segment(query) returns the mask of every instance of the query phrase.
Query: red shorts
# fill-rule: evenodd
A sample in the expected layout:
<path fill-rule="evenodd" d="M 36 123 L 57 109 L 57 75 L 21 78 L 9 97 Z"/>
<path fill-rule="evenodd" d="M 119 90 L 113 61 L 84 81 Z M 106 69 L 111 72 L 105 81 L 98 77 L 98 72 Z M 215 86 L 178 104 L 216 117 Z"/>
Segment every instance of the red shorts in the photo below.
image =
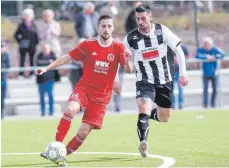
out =
<path fill-rule="evenodd" d="M 79 88 L 76 88 L 69 98 L 68 101 L 75 101 L 79 103 L 81 107 L 81 109 L 85 108 L 84 114 L 82 120 L 83 123 L 86 123 L 96 128 L 97 129 L 101 129 L 106 110 L 106 106 L 98 104 L 89 99 L 85 93 L 89 92 L 87 90 L 87 89 L 82 88 L 78 87 Z"/>

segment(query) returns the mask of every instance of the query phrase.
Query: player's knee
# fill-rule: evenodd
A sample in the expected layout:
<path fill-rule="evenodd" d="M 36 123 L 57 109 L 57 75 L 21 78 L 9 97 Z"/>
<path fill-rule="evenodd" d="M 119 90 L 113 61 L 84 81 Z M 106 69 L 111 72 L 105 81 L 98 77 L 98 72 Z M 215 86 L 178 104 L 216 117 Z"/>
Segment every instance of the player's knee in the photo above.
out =
<path fill-rule="evenodd" d="M 137 97 L 136 103 L 137 101 L 138 108 L 140 113 L 145 113 L 150 114 L 152 107 L 152 100 L 150 98 L 146 97 L 139 97 L 138 99 Z"/>
<path fill-rule="evenodd" d="M 150 112 L 151 111 L 149 105 L 147 104 L 139 104 L 138 107 L 140 112 Z"/>
<path fill-rule="evenodd" d="M 79 112 L 80 108 L 78 105 L 73 104 L 69 104 L 66 112 L 65 113 L 72 117 L 73 117 Z"/>

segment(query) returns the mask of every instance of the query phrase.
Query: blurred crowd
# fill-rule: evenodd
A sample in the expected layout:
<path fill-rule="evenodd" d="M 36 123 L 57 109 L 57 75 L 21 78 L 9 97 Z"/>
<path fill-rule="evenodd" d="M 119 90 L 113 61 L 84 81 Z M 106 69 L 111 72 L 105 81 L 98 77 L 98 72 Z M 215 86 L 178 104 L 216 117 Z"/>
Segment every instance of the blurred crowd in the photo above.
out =
<path fill-rule="evenodd" d="M 14 33 L 14 37 L 18 44 L 18 51 L 20 56 L 20 60 L 19 64 L 22 69 L 25 66 L 27 54 L 29 57 L 29 62 L 31 67 L 38 66 L 46 66 L 54 60 L 61 56 L 63 54 L 60 40 L 61 28 L 59 22 L 55 18 L 55 13 L 52 9 L 47 9 L 42 12 L 42 16 L 43 20 L 41 24 L 37 25 L 34 21 L 35 15 L 33 10 L 29 8 L 23 10 L 22 19 Z M 78 44 L 86 39 L 90 39 L 97 36 L 97 21 L 100 13 L 109 13 L 115 16 L 119 12 L 114 2 L 96 2 L 94 3 L 90 2 L 64 1 L 62 8 L 68 12 L 67 14 L 74 23 L 74 28 L 77 35 L 76 43 Z M 203 107 L 208 108 L 208 88 L 209 82 L 211 82 L 213 91 L 211 96 L 210 107 L 216 107 L 216 100 L 218 81 L 218 60 L 222 59 L 225 56 L 224 51 L 214 44 L 212 37 L 206 37 L 201 40 L 201 44 L 196 53 L 196 58 L 204 62 L 202 64 L 203 77 L 202 75 L 203 85 Z M 56 71 L 51 71 L 41 76 L 36 76 L 36 81 L 40 98 L 41 115 L 46 116 L 46 111 L 45 94 L 47 93 L 49 100 L 49 115 L 54 115 L 54 102 L 53 89 L 56 81 L 60 81 L 60 75 L 57 69 Z M 178 98 L 173 94 L 173 108 L 177 108 L 182 109 L 184 104 L 183 88 L 179 86 L 178 82 L 179 72 L 176 56 L 174 54 L 175 71 L 174 86 L 178 87 Z M 75 85 L 80 79 L 83 74 L 83 66 L 82 62 L 71 61 L 75 68 L 71 70 L 69 77 L 73 90 Z M 138 1 L 133 3 L 132 9 L 126 19 L 125 28 L 126 34 L 137 27 L 134 15 L 134 9 L 143 2 Z M 3 40 L 1 43 L 1 68 L 4 69 L 10 68 L 10 57 L 7 51 L 7 45 Z M 6 96 L 7 84 L 7 72 L 1 72 L 1 107 L 2 117 L 4 117 L 3 110 L 4 112 L 4 101 Z M 119 94 L 115 94 L 113 97 L 114 105 L 114 111 L 119 112 L 121 111 L 121 107 L 120 102 L 121 98 Z M 187 59 L 190 58 L 190 52 L 186 44 L 182 42 L 182 48 Z M 33 78 L 34 74 L 31 69 L 29 76 L 24 75 L 24 71 L 20 71 L 19 76 L 20 79 L 29 78 Z M 121 84 L 122 84 L 124 71 L 120 68 L 118 72 Z"/>

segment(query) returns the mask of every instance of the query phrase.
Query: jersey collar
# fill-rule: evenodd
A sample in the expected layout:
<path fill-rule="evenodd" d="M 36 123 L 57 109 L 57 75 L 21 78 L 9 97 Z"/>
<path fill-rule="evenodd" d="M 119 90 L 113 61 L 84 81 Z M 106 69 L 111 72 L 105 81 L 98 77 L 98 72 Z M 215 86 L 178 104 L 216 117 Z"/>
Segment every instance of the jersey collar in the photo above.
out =
<path fill-rule="evenodd" d="M 100 46 L 105 48 L 110 46 L 112 44 L 113 40 L 113 37 L 110 43 L 106 45 L 104 45 L 100 42 L 99 37 L 97 39 Z"/>
<path fill-rule="evenodd" d="M 139 31 L 139 27 L 138 30 L 138 32 L 144 35 L 150 36 L 150 35 L 152 32 L 153 31 L 154 33 L 155 29 L 155 24 L 153 22 L 151 25 L 151 31 L 148 33 L 143 33 Z"/>

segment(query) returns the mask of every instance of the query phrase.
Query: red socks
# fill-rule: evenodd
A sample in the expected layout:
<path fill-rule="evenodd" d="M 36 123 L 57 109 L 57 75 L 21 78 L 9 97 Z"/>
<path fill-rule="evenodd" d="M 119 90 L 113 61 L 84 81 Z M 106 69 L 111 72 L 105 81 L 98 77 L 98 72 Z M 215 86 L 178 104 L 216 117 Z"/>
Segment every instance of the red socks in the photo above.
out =
<path fill-rule="evenodd" d="M 82 139 L 77 133 L 77 135 L 73 137 L 71 141 L 70 141 L 66 147 L 67 151 L 67 155 L 71 154 L 72 153 L 78 149 L 84 141 L 83 137 Z"/>
<path fill-rule="evenodd" d="M 56 141 L 63 142 L 64 139 L 70 128 L 71 122 L 73 118 L 70 116 L 64 113 L 63 117 L 61 119 L 57 128 L 56 137 Z"/>

